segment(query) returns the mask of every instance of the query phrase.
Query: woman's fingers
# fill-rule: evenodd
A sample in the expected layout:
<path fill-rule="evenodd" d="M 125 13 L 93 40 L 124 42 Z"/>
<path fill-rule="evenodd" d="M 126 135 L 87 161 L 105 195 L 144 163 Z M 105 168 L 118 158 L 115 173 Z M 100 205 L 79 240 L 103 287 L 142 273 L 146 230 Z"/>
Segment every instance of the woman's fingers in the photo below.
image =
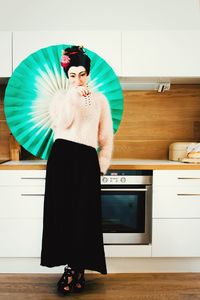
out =
<path fill-rule="evenodd" d="M 79 86 L 78 89 L 79 93 L 83 96 L 86 96 L 90 94 L 91 93 L 89 89 L 88 88 L 83 86 Z"/>

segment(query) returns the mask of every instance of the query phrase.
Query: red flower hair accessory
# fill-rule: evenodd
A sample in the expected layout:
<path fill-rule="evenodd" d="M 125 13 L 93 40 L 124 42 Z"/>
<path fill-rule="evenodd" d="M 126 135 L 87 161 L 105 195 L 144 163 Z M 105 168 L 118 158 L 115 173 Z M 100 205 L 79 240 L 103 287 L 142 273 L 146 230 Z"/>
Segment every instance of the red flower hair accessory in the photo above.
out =
<path fill-rule="evenodd" d="M 63 53 L 62 56 L 61 61 L 61 65 L 64 69 L 65 68 L 69 65 L 70 61 L 70 57 L 67 55 Z"/>

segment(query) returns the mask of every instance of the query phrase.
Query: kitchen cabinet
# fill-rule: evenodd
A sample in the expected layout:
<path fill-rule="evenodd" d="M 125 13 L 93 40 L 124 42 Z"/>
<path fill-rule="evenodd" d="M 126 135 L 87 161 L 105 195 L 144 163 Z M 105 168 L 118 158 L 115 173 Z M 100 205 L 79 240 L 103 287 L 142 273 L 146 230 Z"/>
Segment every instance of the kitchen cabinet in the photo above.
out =
<path fill-rule="evenodd" d="M 127 77 L 162 77 L 162 79 L 170 77 L 200 77 L 200 69 L 196 67 L 200 64 L 200 30 L 184 30 L 180 31 L 176 30 L 171 31 L 167 30 L 135 31 L 133 31 L 52 31 L 25 31 L 13 32 L 13 70 L 24 59 L 32 53 L 42 48 L 58 44 L 79 44 L 95 52 L 107 61 L 115 71 L 118 76 Z"/>
<path fill-rule="evenodd" d="M 153 171 L 153 213 L 152 236 L 152 257 L 200 257 L 200 237 L 198 233 L 200 226 L 200 170 L 176 170 L 172 171 L 162 170 Z"/>
<path fill-rule="evenodd" d="M 122 76 L 145 77 L 191 77 L 200 76 L 200 68 L 196 67 L 200 65 L 200 31 L 198 30 L 166 31 L 152 31 L 122 31 Z"/>
<path fill-rule="evenodd" d="M 0 172 L 0 245 L 1 243 L 0 252 L 0 257 L 40 257 L 41 247 L 43 210 L 45 170 L 18 170 L 14 171 L 10 170 L 5 170 Z"/>
<path fill-rule="evenodd" d="M 200 257 L 200 238 L 198 232 L 200 225 L 200 170 L 155 170 L 153 173 L 153 204 L 152 245 L 105 245 L 105 249 L 106 257 Z M 0 258 L 5 258 L 40 257 L 42 232 L 44 191 L 45 187 L 45 178 L 46 172 L 44 168 L 43 170 L 0 170 Z"/>
<path fill-rule="evenodd" d="M 200 219 L 164 219 L 153 219 L 153 230 L 152 253 L 152 257 L 200 257 L 200 240 L 199 233 L 200 223 Z"/>
<path fill-rule="evenodd" d="M 45 187 L 45 180 L 46 170 L 1 170 L 0 173 L 0 242 L 0 258 L 5 258 L 40 257 L 41 249 L 43 214 L 43 206 Z M 151 257 L 151 245 L 105 245 L 105 251 L 106 257 Z"/>
<path fill-rule="evenodd" d="M 117 31 L 55 31 L 27 31 L 25 32 L 21 31 L 19 32 L 13 32 L 13 68 L 15 69 L 18 64 L 29 55 L 34 52 L 42 48 L 47 47 L 52 45 L 63 44 L 69 44 L 82 45 L 86 48 L 96 53 L 100 56 L 107 61 L 117 74 L 119 76 L 121 73 L 121 32 Z"/>
<path fill-rule="evenodd" d="M 7 32 L 1 31 L 0 34 L 1 47 L 0 48 L 0 78 L 6 77 L 10 77 L 12 73 L 12 34 L 11 32 Z"/>

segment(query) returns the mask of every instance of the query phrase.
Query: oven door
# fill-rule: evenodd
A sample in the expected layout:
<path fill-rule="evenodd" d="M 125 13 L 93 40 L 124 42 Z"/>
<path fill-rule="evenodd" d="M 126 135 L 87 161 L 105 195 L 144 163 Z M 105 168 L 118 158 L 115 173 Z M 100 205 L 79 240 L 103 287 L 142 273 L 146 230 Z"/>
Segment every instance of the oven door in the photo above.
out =
<path fill-rule="evenodd" d="M 102 187 L 101 192 L 102 212 L 103 232 L 104 244 L 149 244 L 150 240 L 149 234 L 150 206 L 148 202 L 150 201 L 150 186 L 133 186 L 128 188 L 123 186 L 118 186 L 118 187 L 109 185 L 109 186 Z"/>

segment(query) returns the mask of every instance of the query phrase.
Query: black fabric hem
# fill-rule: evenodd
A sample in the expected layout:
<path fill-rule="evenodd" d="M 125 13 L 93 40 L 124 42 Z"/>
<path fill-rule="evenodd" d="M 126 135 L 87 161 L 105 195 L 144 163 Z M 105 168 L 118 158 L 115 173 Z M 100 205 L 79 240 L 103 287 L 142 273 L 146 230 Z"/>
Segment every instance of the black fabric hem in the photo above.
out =
<path fill-rule="evenodd" d="M 82 268 L 85 270 L 94 271 L 95 271 L 102 274 L 102 275 L 106 275 L 108 274 L 107 271 L 102 271 L 98 270 L 95 268 L 87 266 L 86 266 Z M 42 264 L 41 262 L 40 266 L 50 268 L 62 266 L 66 266 L 67 264 L 67 262 L 63 263 L 61 263 L 52 265 Z"/>

